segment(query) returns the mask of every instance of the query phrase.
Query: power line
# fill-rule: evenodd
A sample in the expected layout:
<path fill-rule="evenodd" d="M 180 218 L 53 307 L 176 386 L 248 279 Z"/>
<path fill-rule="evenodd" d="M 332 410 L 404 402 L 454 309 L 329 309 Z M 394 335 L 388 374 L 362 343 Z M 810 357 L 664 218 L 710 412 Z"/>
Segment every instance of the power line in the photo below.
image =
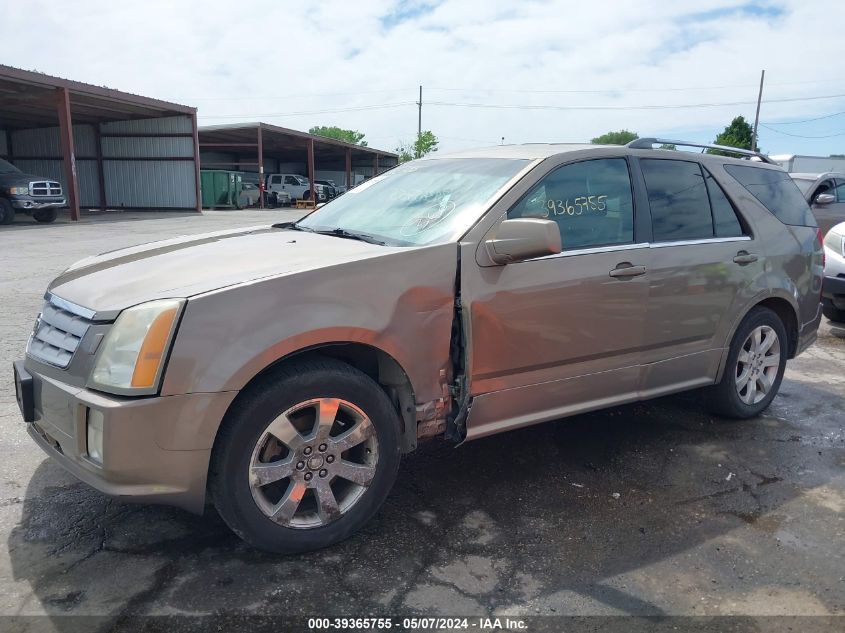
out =
<path fill-rule="evenodd" d="M 782 131 L 761 123 L 760 126 L 765 128 L 773 132 L 784 135 L 797 138 L 808 139 L 823 139 L 836 137 L 841 136 L 845 136 L 845 132 L 841 132 L 827 135 L 800 135 Z"/>
<path fill-rule="evenodd" d="M 685 104 L 661 104 L 620 106 L 606 105 L 588 105 L 580 106 L 576 105 L 518 104 L 497 104 L 448 102 L 438 101 L 427 102 L 429 105 L 458 107 L 504 109 L 539 110 L 647 110 L 681 109 L 750 105 L 756 105 L 756 101 L 744 101 Z M 836 94 L 811 97 L 801 97 L 763 100 L 764 103 L 782 103 L 841 98 L 845 97 L 845 94 Z"/>
<path fill-rule="evenodd" d="M 734 84 L 732 85 L 648 88 L 600 89 L 578 90 L 545 90 L 494 88 L 470 88 L 450 87 L 430 88 L 428 90 L 454 92 L 480 92 L 503 93 L 546 94 L 620 94 L 636 92 L 677 92 L 732 89 L 757 87 L 757 84 Z M 835 79 L 814 80 L 795 82 L 771 82 L 766 85 L 773 86 L 804 85 L 804 84 L 823 83 L 830 84 L 834 82 L 845 82 L 845 78 Z"/>
<path fill-rule="evenodd" d="M 628 105 L 562 105 L 540 104 L 504 104 L 438 101 L 430 101 L 429 106 L 499 109 L 572 111 L 579 110 L 594 110 L 615 111 L 685 109 L 753 105 L 756 101 L 712 102 L 704 103 Z M 415 105 L 419 105 L 415 100 L 382 104 L 378 104 L 277 113 L 200 115 L 201 118 L 230 119 L 287 117 L 387 109 Z M 843 98 L 845 94 L 836 94 L 805 97 L 799 97 L 763 100 L 764 103 L 784 103 Z"/>
<path fill-rule="evenodd" d="M 301 116 L 317 114 L 339 113 L 348 112 L 385 109 L 411 105 L 415 105 L 415 102 L 399 102 L 387 104 L 376 104 L 338 108 L 281 113 L 245 114 L 205 115 L 198 115 L 202 118 L 231 119 L 258 118 L 267 118 L 297 116 Z"/>
<path fill-rule="evenodd" d="M 234 96 L 208 97 L 179 97 L 175 100 L 188 102 L 195 101 L 267 101 L 301 99 L 325 97 L 348 96 L 353 96 L 371 94 L 380 94 L 411 91 L 409 87 L 397 88 L 373 90 L 362 91 L 358 90 L 349 92 L 327 93 L 296 94 L 273 96 Z"/>
<path fill-rule="evenodd" d="M 798 124 L 817 121 L 826 119 L 831 118 L 845 114 L 845 111 L 835 113 L 798 121 L 780 122 L 775 123 L 771 122 L 767 125 L 789 125 Z"/>

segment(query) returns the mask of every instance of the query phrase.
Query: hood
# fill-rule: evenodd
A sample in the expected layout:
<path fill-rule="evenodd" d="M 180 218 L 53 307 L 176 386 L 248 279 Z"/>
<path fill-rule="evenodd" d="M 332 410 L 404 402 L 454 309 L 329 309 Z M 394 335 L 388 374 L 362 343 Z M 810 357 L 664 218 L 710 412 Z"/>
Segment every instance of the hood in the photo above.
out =
<path fill-rule="evenodd" d="M 28 185 L 31 181 L 44 181 L 59 182 L 58 179 L 50 178 L 33 174 L 13 172 L 6 173 L 0 173 L 0 186 Z"/>
<path fill-rule="evenodd" d="M 150 300 L 166 298 L 186 298 L 226 287 L 262 279 L 386 255 L 404 248 L 388 247 L 335 237 L 269 227 L 254 227 L 175 238 L 113 251 L 79 261 L 70 267 L 50 284 L 48 292 L 96 312 L 95 320 L 110 320 L 125 308 Z"/>

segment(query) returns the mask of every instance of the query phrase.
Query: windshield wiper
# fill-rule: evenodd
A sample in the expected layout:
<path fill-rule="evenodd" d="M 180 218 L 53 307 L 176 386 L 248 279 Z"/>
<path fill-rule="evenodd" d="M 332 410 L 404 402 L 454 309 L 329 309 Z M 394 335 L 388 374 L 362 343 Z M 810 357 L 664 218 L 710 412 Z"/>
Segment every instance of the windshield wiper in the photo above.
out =
<path fill-rule="evenodd" d="M 341 228 L 333 228 L 335 229 L 319 230 L 313 230 L 313 232 L 323 235 L 329 235 L 339 237 L 346 239 L 351 239 L 373 244 L 384 246 L 385 242 L 365 233 L 354 232 Z"/>
<path fill-rule="evenodd" d="M 284 222 L 272 225 L 273 228 L 288 229 L 338 237 L 346 239 L 350 239 L 378 245 L 385 246 L 385 242 L 365 233 L 353 232 L 342 228 L 326 229 L 319 230 L 309 227 L 302 226 L 295 222 Z"/>
<path fill-rule="evenodd" d="M 282 222 L 271 225 L 273 228 L 295 230 L 300 231 L 312 232 L 316 232 L 314 230 L 306 227 L 301 226 L 296 222 Z"/>

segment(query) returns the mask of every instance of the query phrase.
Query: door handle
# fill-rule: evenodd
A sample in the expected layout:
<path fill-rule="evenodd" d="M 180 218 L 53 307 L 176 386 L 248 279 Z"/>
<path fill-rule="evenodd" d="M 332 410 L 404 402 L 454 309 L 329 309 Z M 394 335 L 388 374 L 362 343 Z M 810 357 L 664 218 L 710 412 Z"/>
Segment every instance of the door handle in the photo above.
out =
<path fill-rule="evenodd" d="M 628 262 L 618 264 L 617 267 L 609 272 L 609 276 L 615 278 L 629 278 L 639 276 L 646 273 L 646 266 L 635 266 Z"/>
<path fill-rule="evenodd" d="M 743 250 L 738 252 L 736 256 L 733 259 L 734 262 L 743 265 L 755 262 L 758 260 L 758 256 L 754 254 Z"/>

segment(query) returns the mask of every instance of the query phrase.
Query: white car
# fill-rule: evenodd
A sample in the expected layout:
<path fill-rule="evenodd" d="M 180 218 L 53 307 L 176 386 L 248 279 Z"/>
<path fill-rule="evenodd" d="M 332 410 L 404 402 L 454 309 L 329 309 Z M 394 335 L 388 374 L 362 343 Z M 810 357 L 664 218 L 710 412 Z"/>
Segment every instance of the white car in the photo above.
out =
<path fill-rule="evenodd" d="M 266 179 L 266 190 L 269 194 L 283 192 L 289 194 L 292 200 L 309 199 L 311 186 L 309 180 L 302 176 L 295 174 L 269 174 Z M 327 189 L 324 185 L 317 184 L 315 188 L 316 198 L 315 202 L 324 202 L 328 200 Z"/>
<path fill-rule="evenodd" d="M 825 316 L 832 321 L 845 323 L 845 222 L 841 222 L 830 229 L 824 239 L 825 263 L 823 290 L 823 311 Z"/>

